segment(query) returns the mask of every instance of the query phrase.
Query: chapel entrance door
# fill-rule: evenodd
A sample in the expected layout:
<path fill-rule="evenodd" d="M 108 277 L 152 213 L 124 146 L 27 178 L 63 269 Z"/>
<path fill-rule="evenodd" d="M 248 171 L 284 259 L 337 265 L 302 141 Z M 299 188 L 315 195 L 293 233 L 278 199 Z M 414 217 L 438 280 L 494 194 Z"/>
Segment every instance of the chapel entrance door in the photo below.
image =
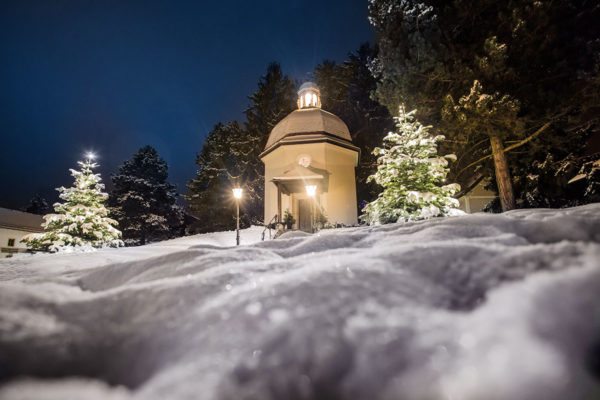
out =
<path fill-rule="evenodd" d="M 311 200 L 307 199 L 299 199 L 298 202 L 299 215 L 298 217 L 299 229 L 303 231 L 311 233 L 312 231 L 311 220 L 312 222 L 312 213 Z"/>

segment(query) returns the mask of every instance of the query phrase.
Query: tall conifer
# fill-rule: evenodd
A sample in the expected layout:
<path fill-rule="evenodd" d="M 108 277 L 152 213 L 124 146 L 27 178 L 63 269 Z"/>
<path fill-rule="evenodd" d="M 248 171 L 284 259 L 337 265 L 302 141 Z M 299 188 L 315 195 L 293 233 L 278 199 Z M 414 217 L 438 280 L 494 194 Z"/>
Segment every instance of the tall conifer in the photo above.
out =
<path fill-rule="evenodd" d="M 264 216 L 264 166 L 259 156 L 264 149 L 270 133 L 274 126 L 296 108 L 296 90 L 294 82 L 288 76 L 284 75 L 280 65 L 272 62 L 267 68 L 267 73 L 258 81 L 258 89 L 249 97 L 250 105 L 245 112 L 246 118 L 245 130 L 246 134 L 244 139 L 247 151 L 244 155 L 243 160 L 245 169 L 240 177 L 240 183 L 246 191 L 244 196 L 245 210 L 251 221 L 255 223 L 259 223 L 274 216 Z"/>
<path fill-rule="evenodd" d="M 129 244 L 145 244 L 149 242 L 178 236 L 182 233 L 183 213 L 181 209 L 177 204 L 177 195 L 175 187 L 167 181 L 168 173 L 168 167 L 165 161 L 159 157 L 158 153 L 152 146 L 145 146 L 137 151 L 132 157 L 120 166 L 117 173 L 112 176 L 113 189 L 110 195 L 109 202 L 111 209 L 111 215 L 118 221 L 123 232 L 124 241 Z"/>

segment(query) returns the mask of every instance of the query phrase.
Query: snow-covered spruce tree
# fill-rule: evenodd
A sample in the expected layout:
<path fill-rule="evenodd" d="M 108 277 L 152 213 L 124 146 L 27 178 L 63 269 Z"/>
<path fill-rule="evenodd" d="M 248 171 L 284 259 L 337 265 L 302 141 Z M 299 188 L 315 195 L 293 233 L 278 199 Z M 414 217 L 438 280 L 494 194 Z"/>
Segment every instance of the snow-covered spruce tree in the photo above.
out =
<path fill-rule="evenodd" d="M 175 186 L 168 182 L 168 165 L 152 146 L 145 146 L 140 149 L 128 160 L 123 163 L 112 177 L 113 189 L 110 195 L 108 203 L 113 218 L 118 221 L 126 245 L 143 245 L 149 242 L 180 236 L 183 234 L 183 210 L 176 204 L 178 195 Z"/>
<path fill-rule="evenodd" d="M 448 160 L 455 160 L 455 155 L 437 156 L 437 143 L 444 139 L 442 135 L 432 136 L 429 132 L 430 127 L 422 125 L 414 116 L 416 110 L 407 113 L 401 105 L 396 122 L 396 132 L 389 132 L 384 139 L 383 148 L 376 148 L 373 153 L 378 156 L 378 165 L 377 172 L 368 178 L 384 188 L 377 199 L 365 206 L 361 219 L 370 224 L 375 224 L 424 219 L 448 215 L 457 211 L 458 201 L 452 196 L 461 189 L 457 183 L 444 185 L 448 170 Z"/>
<path fill-rule="evenodd" d="M 103 191 L 104 187 L 99 174 L 94 174 L 93 170 L 98 165 L 89 159 L 85 161 L 79 161 L 80 171 L 71 169 L 71 174 L 75 179 L 74 186 L 69 188 L 62 187 L 57 188 L 64 203 L 54 203 L 55 214 L 49 214 L 44 216 L 45 221 L 42 225 L 45 230 L 45 233 L 27 235 L 23 240 L 32 250 L 45 250 L 53 252 L 81 249 L 124 246 L 120 238 L 122 233 L 116 228 L 118 224 L 115 220 L 108 218 L 108 211 L 104 204 L 108 196 Z"/>

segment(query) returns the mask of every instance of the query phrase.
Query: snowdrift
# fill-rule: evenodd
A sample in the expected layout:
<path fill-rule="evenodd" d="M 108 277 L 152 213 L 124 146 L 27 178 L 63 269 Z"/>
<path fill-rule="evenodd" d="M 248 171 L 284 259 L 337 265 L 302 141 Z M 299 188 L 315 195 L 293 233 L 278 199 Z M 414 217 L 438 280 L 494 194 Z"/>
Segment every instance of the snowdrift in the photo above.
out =
<path fill-rule="evenodd" d="M 233 233 L 195 236 L 138 248 L 105 250 L 94 253 L 24 257 L 0 261 L 0 399 L 79 399 L 336 399 L 340 400 L 381 399 L 507 399 L 600 399 L 600 204 L 570 209 L 517 211 L 499 215 L 474 215 L 415 223 L 326 231 L 306 237 L 295 237 L 228 248 Z M 243 232 L 243 243 L 260 240 L 259 227 Z"/>

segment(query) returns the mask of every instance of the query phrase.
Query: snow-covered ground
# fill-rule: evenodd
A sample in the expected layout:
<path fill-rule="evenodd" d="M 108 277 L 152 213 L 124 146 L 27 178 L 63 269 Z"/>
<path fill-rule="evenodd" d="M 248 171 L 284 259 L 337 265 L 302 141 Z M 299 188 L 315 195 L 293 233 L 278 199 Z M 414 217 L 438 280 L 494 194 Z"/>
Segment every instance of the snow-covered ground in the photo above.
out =
<path fill-rule="evenodd" d="M 105 250 L 86 254 L 27 256 L 0 261 L 0 399 L 80 399 L 338 399 L 551 400 L 600 398 L 600 204 L 564 210 L 520 210 L 501 215 L 474 215 L 416 223 L 327 231 L 250 244 L 260 240 L 260 227 L 243 232 L 241 248 L 229 247 L 236 240 L 233 232 L 193 236 L 138 248 Z"/>

